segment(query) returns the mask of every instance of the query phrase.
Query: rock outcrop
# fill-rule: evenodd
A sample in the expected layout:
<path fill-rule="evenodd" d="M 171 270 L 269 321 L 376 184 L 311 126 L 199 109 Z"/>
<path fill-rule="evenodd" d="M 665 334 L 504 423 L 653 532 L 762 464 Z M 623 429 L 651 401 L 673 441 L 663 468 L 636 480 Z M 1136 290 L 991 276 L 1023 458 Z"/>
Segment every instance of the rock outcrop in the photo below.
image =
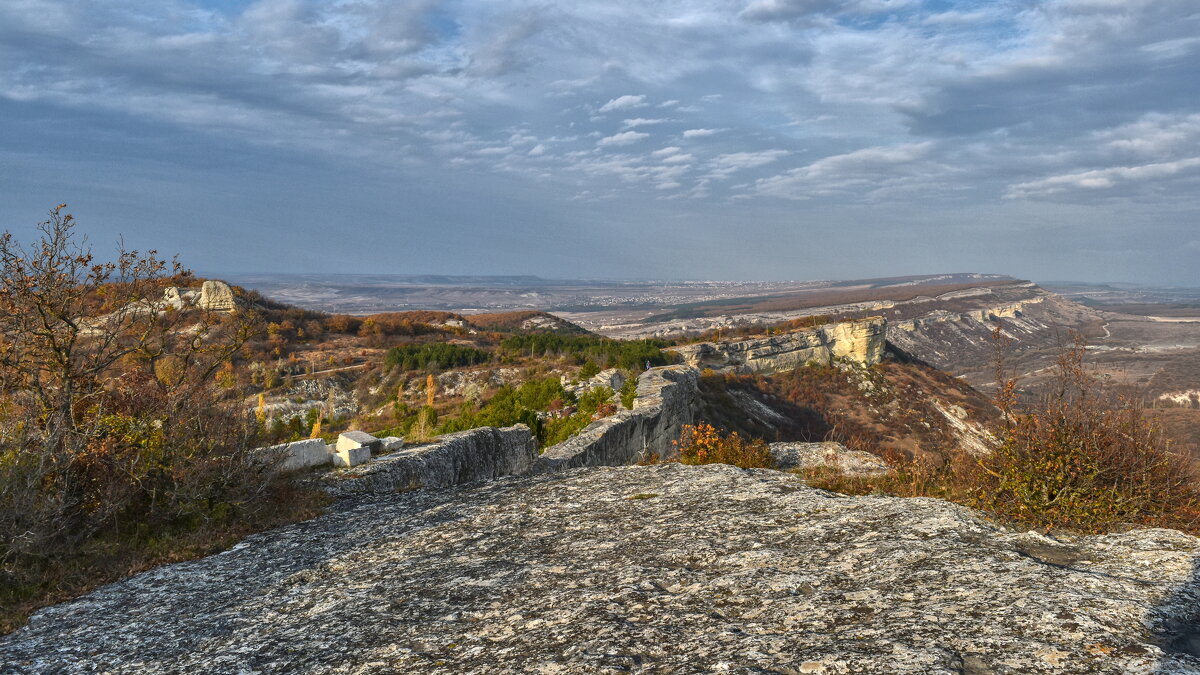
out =
<path fill-rule="evenodd" d="M 538 468 L 542 471 L 553 471 L 588 466 L 626 465 L 655 456 L 662 458 L 671 456 L 674 451 L 672 441 L 678 439 L 683 425 L 692 423 L 698 400 L 698 371 L 686 366 L 666 366 L 645 371 L 638 379 L 637 396 L 632 410 L 622 410 L 611 416 L 592 423 L 576 436 L 545 450 L 539 459 Z"/>
<path fill-rule="evenodd" d="M 852 450 L 837 442 L 777 442 L 769 444 L 769 449 L 777 469 L 787 471 L 827 468 L 849 476 L 872 476 L 886 474 L 892 469 L 880 457 L 861 450 Z"/>
<path fill-rule="evenodd" d="M 937 500 L 839 496 L 810 488 L 790 474 L 715 466 L 662 466 L 588 469 L 456 488 L 396 494 L 352 502 L 319 518 L 249 538 L 232 550 L 200 560 L 164 566 L 35 614 L 28 626 L 0 640 L 0 661 L 7 672 L 272 673 L 369 673 L 654 672 L 970 674 L 1065 673 L 1200 673 L 1200 660 L 1191 655 L 1199 588 L 1195 572 L 1200 540 L 1169 530 L 1151 530 L 1060 540 L 1002 529 L 968 509 Z"/>
<path fill-rule="evenodd" d="M 374 493 L 404 491 L 430 487 L 442 487 L 489 480 L 506 476 L 527 474 L 533 471 L 537 456 L 536 443 L 528 427 L 518 425 L 506 428 L 485 427 L 446 435 L 433 444 L 402 449 L 345 472 L 331 476 L 327 484 L 334 494 Z"/>
<path fill-rule="evenodd" d="M 222 312 L 234 311 L 238 306 L 231 287 L 227 283 L 217 280 L 205 280 L 202 285 L 197 305 L 202 309 L 207 311 Z"/>
<path fill-rule="evenodd" d="M 725 371 L 768 374 L 788 371 L 809 363 L 827 364 L 839 358 L 866 365 L 874 365 L 880 361 L 886 348 L 887 322 L 878 316 L 866 319 L 829 324 L 818 328 L 762 338 L 715 343 L 707 342 L 673 348 L 686 364 L 698 369 L 711 369 L 718 372 Z"/>

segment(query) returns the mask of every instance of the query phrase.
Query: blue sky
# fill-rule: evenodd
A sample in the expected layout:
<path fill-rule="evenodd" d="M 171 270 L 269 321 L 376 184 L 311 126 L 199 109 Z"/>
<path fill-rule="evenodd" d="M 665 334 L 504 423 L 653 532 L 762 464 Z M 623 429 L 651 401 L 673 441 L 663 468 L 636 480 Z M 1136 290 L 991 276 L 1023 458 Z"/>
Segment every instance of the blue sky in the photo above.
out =
<path fill-rule="evenodd" d="M 956 271 L 996 272 L 1037 279 L 1125 280 L 1200 286 L 1200 7 L 1192 0 L 939 0 L 676 0 L 665 2 L 271 0 L 71 2 L 55 0 L 8 0 L 0 5 L 0 224 L 24 233 L 55 203 L 68 202 L 98 248 L 117 241 L 174 253 L 202 273 L 291 272 L 510 274 L 574 277 L 813 279 Z"/>

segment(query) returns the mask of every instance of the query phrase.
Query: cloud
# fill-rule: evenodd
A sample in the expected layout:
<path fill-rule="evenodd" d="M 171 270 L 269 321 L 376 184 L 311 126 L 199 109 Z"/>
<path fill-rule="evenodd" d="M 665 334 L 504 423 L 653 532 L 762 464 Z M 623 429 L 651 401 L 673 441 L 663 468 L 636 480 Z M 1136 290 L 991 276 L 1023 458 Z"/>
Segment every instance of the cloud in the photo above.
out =
<path fill-rule="evenodd" d="M 253 157 L 280 183 L 316 195 L 341 176 L 357 185 L 423 185 L 410 195 L 412 210 L 430 222 L 445 222 L 444 209 L 461 209 L 462 241 L 447 228 L 426 235 L 445 251 L 488 236 L 471 225 L 504 201 L 527 227 L 542 233 L 579 216 L 572 198 L 607 199 L 629 224 L 688 219 L 708 241 L 726 241 L 731 222 L 764 228 L 791 218 L 795 198 L 850 235 L 868 233 L 874 222 L 907 223 L 917 259 L 945 243 L 944 233 L 965 229 L 961 213 L 994 213 L 996 231 L 1019 234 L 1020 223 L 1042 223 L 1050 200 L 1058 230 L 1102 237 L 1102 226 L 1156 240 L 1164 260 L 1177 252 L 1200 205 L 1200 17 L 1193 0 L 1073 0 L 951 3 L 908 0 L 776 0 L 573 3 L 494 2 L 257 0 L 218 3 L 135 0 L 113 3 L 28 0 L 0 4 L 0 175 L 13 199 L 0 201 L 0 216 L 22 221 L 18 201 L 51 192 L 118 207 L 153 191 L 178 214 L 209 194 L 240 189 L 225 182 Z M 393 203 L 387 189 L 360 188 L 330 199 L 328 209 L 380 208 Z M 140 161 L 156 167 L 144 182 L 113 182 Z M 320 233 L 317 207 L 295 214 L 298 227 Z M 231 205 L 214 208 L 213 217 L 242 222 Z M 856 210 L 879 207 L 876 218 Z"/>
<path fill-rule="evenodd" d="M 600 146 L 625 146 L 639 141 L 650 136 L 650 134 L 633 131 L 622 132 L 600 139 L 596 144 Z"/>
<path fill-rule="evenodd" d="M 605 113 L 620 110 L 639 108 L 645 106 L 646 95 L 624 95 L 610 100 L 599 108 L 598 112 Z"/>
<path fill-rule="evenodd" d="M 1122 185 L 1160 180 L 1186 174 L 1200 175 L 1200 156 L 1173 161 L 1148 164 L 1137 166 L 1115 167 L 1054 176 L 1038 180 L 1014 184 L 1009 188 L 1007 196 L 1011 198 L 1031 198 L 1044 197 L 1074 190 L 1093 191 L 1110 189 Z"/>
<path fill-rule="evenodd" d="M 825 14 L 872 14 L 890 12 L 908 9 L 920 4 L 920 0 L 860 0 L 856 1 L 836 0 L 753 0 L 740 14 L 741 18 L 751 21 L 795 21 L 805 19 L 814 19 Z"/>
<path fill-rule="evenodd" d="M 805 199 L 837 192 L 856 191 L 866 193 L 885 187 L 893 188 L 912 178 L 912 172 L 903 170 L 904 166 L 926 158 L 934 147 L 931 142 L 885 147 L 872 147 L 826 157 L 787 172 L 756 181 L 755 193 L 790 199 Z"/>
<path fill-rule="evenodd" d="M 667 122 L 670 120 L 662 119 L 633 118 L 623 120 L 623 128 L 630 129 L 641 126 L 662 124 Z"/>
<path fill-rule="evenodd" d="M 774 162 L 789 154 L 789 152 L 781 149 L 773 149 L 755 152 L 741 152 L 722 154 L 713 159 L 708 165 L 709 172 L 707 177 L 715 179 L 724 179 L 736 172 L 766 165 Z"/>

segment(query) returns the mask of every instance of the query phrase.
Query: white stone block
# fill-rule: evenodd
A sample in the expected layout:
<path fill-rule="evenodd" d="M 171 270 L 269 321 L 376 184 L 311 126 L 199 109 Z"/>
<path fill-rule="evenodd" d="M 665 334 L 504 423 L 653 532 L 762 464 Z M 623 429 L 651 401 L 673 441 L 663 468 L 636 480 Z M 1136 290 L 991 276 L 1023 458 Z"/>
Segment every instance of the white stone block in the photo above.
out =
<path fill-rule="evenodd" d="M 375 437 L 365 432 L 359 431 L 348 431 L 340 434 L 336 444 L 336 451 L 341 452 L 344 450 L 366 447 L 371 451 L 376 451 L 382 448 L 382 442 Z"/>
<path fill-rule="evenodd" d="M 330 464 L 333 460 L 330 448 L 322 439 L 306 439 L 299 441 L 273 446 L 263 449 L 268 452 L 281 452 L 283 457 L 280 469 L 284 471 L 292 471 Z"/>
<path fill-rule="evenodd" d="M 338 449 L 332 456 L 335 467 L 350 468 L 368 462 L 371 458 L 371 451 L 369 447 L 357 447 L 356 448 Z"/>
<path fill-rule="evenodd" d="M 382 452 L 393 452 L 402 449 L 405 443 L 403 439 L 392 436 L 382 438 Z"/>

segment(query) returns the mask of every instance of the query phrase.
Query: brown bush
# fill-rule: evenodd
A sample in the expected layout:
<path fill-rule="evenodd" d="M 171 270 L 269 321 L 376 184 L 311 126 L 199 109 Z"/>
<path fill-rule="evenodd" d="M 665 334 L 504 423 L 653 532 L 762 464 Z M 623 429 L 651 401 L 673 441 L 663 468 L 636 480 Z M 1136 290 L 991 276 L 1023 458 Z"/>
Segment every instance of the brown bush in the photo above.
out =
<path fill-rule="evenodd" d="M 1174 451 L 1168 439 L 1134 399 L 1119 396 L 1085 369 L 1083 343 L 1079 337 L 1058 356 L 1053 382 L 1037 403 L 1026 410 L 1015 409 L 1014 380 L 1002 378 L 998 402 L 1006 418 L 999 449 L 978 461 L 976 470 L 964 478 L 970 482 L 980 506 L 1039 526 L 1097 530 L 1123 522 L 1194 528 L 1200 511 L 1200 478 L 1191 459 Z"/>

